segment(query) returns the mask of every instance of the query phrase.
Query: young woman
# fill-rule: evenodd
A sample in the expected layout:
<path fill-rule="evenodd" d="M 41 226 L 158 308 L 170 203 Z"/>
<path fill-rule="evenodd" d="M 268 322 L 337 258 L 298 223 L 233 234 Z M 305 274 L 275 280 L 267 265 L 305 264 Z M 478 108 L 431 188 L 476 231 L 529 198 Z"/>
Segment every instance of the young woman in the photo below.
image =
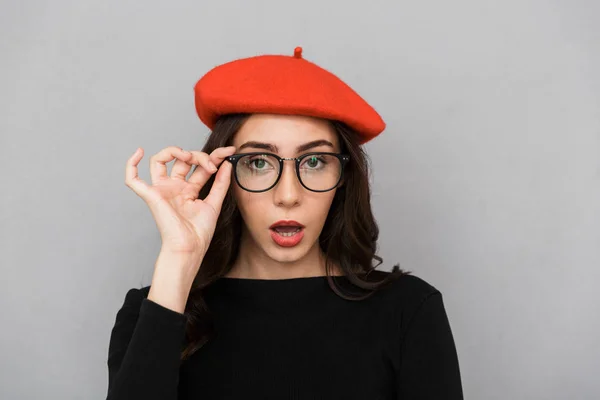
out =
<path fill-rule="evenodd" d="M 302 58 L 300 47 L 293 56 L 265 55 L 232 61 L 207 72 L 195 86 L 197 114 L 212 131 L 201 152 L 169 146 L 150 158 L 152 186 L 139 179 L 137 167 L 144 154 L 139 148 L 126 163 L 126 184 L 148 204 L 163 240 L 150 287 L 129 289 L 112 329 L 107 363 L 109 372 L 108 399 L 180 400 L 189 399 L 463 399 L 457 352 L 440 291 L 430 284 L 395 265 L 390 272 L 375 269 L 383 260 L 376 253 L 379 231 L 371 210 L 368 159 L 360 146 L 380 133 L 386 127 L 379 116 L 361 97 L 335 75 Z M 169 177 L 166 164 L 175 160 Z"/>

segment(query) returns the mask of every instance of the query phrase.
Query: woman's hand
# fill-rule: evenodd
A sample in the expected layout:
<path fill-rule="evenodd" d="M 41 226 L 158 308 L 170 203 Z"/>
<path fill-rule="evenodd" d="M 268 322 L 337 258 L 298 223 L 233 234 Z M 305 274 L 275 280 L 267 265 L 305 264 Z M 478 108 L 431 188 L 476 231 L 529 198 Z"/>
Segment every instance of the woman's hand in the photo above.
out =
<path fill-rule="evenodd" d="M 187 253 L 200 257 L 204 256 L 212 239 L 222 204 L 230 184 L 232 163 L 227 162 L 219 168 L 225 157 L 232 155 L 235 150 L 234 146 L 216 148 L 210 155 L 199 151 L 185 151 L 178 147 L 172 146 L 165 148 L 150 158 L 151 186 L 139 178 L 137 165 L 143 157 L 143 149 L 139 148 L 127 161 L 125 183 L 129 187 L 148 204 L 162 238 L 162 250 L 173 253 Z M 211 175 L 218 171 L 209 195 L 203 200 L 198 199 L 199 192 Z M 167 175 L 167 163 L 176 159 L 171 171 L 171 176 Z M 186 177 L 193 164 L 199 165 L 186 182 Z"/>

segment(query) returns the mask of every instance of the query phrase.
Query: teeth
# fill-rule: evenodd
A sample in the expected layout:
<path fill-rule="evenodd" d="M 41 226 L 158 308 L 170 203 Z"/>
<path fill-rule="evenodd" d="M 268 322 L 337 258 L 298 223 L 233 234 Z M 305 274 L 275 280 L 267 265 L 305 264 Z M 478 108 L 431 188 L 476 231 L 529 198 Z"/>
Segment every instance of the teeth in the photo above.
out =
<path fill-rule="evenodd" d="M 297 230 L 293 232 L 276 232 L 280 235 L 285 237 L 289 237 L 294 235 L 301 230 L 299 229 L 301 228 L 297 228 Z"/>

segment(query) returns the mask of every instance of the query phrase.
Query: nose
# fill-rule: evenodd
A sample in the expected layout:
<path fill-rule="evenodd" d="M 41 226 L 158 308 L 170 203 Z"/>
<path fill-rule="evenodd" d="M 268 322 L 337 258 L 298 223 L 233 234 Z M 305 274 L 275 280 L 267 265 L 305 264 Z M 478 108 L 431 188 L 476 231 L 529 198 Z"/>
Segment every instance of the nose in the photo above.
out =
<path fill-rule="evenodd" d="M 274 200 L 275 204 L 287 207 L 297 206 L 300 202 L 303 188 L 296 175 L 294 160 L 284 160 L 280 178 L 277 184 L 274 188 Z"/>

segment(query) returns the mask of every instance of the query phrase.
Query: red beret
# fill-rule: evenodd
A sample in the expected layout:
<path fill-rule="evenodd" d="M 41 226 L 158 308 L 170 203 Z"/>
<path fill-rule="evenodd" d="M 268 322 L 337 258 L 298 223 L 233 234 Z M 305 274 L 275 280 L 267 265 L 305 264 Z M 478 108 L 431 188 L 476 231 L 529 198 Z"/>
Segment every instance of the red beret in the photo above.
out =
<path fill-rule="evenodd" d="M 360 96 L 337 76 L 302 57 L 302 47 L 296 47 L 293 56 L 279 55 L 262 55 L 235 60 L 215 67 L 199 79 L 194 88 L 196 112 L 202 121 L 212 130 L 217 119 L 222 115 L 232 113 L 260 113 L 297 114 L 337 120 L 345 123 L 356 130 L 361 136 L 360 144 L 366 143 L 384 130 L 385 124 L 380 115 Z"/>

